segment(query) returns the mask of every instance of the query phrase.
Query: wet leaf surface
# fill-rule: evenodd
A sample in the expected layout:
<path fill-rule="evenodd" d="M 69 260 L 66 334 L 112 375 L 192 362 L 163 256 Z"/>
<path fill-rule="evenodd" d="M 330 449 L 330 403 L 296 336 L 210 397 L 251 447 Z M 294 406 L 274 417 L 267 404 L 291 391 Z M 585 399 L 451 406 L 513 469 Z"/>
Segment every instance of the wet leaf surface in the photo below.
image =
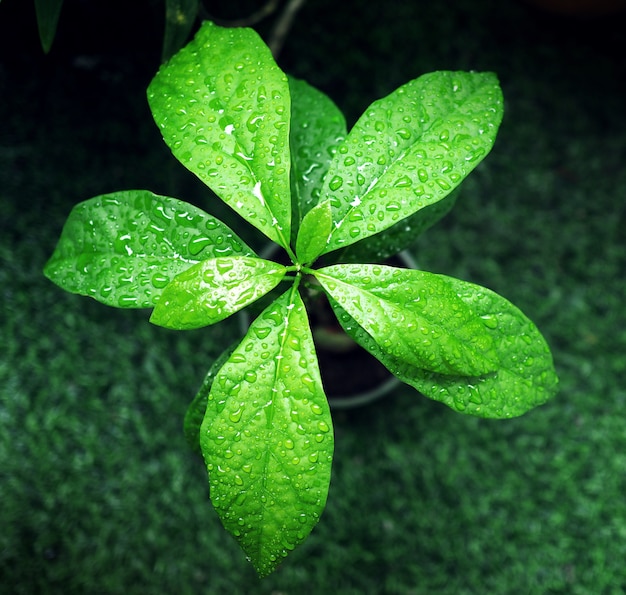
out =
<path fill-rule="evenodd" d="M 489 152 L 494 141 L 503 113 L 502 94 L 496 77 L 493 73 L 434 72 L 422 76 L 402 86 L 386 97 L 374 102 L 357 122 L 333 157 L 320 194 L 322 200 L 331 200 L 335 227 L 325 252 L 341 248 L 386 229 L 419 210 L 436 203 L 449 194 Z"/>
<path fill-rule="evenodd" d="M 200 435 L 201 448 L 208 469 L 212 502 L 225 527 L 237 540 L 261 576 L 271 573 L 287 554 L 303 541 L 317 523 L 325 505 L 329 485 L 333 450 L 333 435 L 330 411 L 322 386 L 311 334 L 302 301 L 296 289 L 292 288 L 273 303 L 253 322 L 246 336 L 216 375 L 212 383 Z"/>
<path fill-rule="evenodd" d="M 269 50 L 255 31 L 245 28 L 229 29 L 219 27 L 207 21 L 202 26 L 195 38 L 160 69 L 148 88 L 148 98 L 152 112 L 166 142 L 178 160 L 210 187 L 217 195 L 268 237 L 284 247 L 289 244 L 291 220 L 289 131 L 290 99 L 287 77 L 276 65 Z"/>
<path fill-rule="evenodd" d="M 225 224 L 192 205 L 176 199 L 156 195 L 148 191 L 138 190 L 113 193 L 96 197 L 78 204 L 72 209 L 55 250 L 45 267 L 46 276 L 67 291 L 89 296 L 107 305 L 126 308 L 154 307 L 164 289 L 175 276 L 197 263 L 207 258 L 254 255 L 253 251 Z"/>

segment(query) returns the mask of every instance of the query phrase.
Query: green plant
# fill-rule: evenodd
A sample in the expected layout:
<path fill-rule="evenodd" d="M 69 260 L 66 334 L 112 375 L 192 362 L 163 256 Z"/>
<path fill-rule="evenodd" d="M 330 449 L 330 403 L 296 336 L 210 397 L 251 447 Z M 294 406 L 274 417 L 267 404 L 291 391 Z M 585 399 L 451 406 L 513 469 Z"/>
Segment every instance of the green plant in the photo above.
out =
<path fill-rule="evenodd" d="M 151 322 L 172 329 L 192 329 L 216 323 L 266 295 L 267 305 L 251 324 L 245 338 L 215 361 L 184 419 L 186 436 L 204 457 L 209 475 L 211 500 L 225 527 L 239 542 L 261 576 L 269 574 L 311 532 L 326 505 L 333 452 L 332 420 L 322 383 L 305 305 L 309 297 L 324 292 L 345 332 L 403 381 L 425 395 L 466 414 L 503 419 L 519 415 L 551 398 L 558 385 L 549 348 L 532 322 L 504 298 L 485 288 L 443 275 L 376 264 L 399 251 L 453 207 L 454 190 L 491 148 L 502 116 L 502 96 L 496 77 L 490 73 L 436 72 L 415 79 L 370 106 L 348 134 L 343 116 L 329 98 L 306 83 L 284 76 L 259 36 L 251 29 L 224 29 L 206 21 L 194 39 L 160 69 L 147 90 L 152 113 L 174 155 L 240 215 L 286 252 L 287 266 L 261 258 L 225 224 L 188 203 L 142 191 L 119 192 L 90 199 L 73 208 L 44 274 L 63 288 L 117 307 L 152 308 Z M 273 295 L 280 283 L 288 289 Z"/>

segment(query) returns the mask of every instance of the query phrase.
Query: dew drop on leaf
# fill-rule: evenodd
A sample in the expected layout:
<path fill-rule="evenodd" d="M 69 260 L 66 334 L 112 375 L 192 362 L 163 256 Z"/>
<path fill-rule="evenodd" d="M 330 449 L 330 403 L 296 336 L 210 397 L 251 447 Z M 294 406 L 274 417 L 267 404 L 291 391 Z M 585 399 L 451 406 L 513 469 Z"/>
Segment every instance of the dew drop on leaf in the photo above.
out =
<path fill-rule="evenodd" d="M 165 287 L 169 282 L 169 278 L 161 273 L 157 273 L 152 276 L 151 281 L 153 286 L 158 289 Z"/>
<path fill-rule="evenodd" d="M 488 315 L 481 316 L 481 317 L 486 327 L 492 329 L 496 329 L 498 326 L 498 320 L 496 316 L 492 315 Z"/>
<path fill-rule="evenodd" d="M 257 373 L 251 370 L 249 371 L 248 371 L 244 374 L 244 378 L 247 382 L 252 383 L 256 382 L 257 378 Z"/>
<path fill-rule="evenodd" d="M 343 184 L 343 178 L 339 176 L 334 176 L 330 182 L 329 184 L 329 188 L 333 191 L 335 191 L 339 189 Z"/>
<path fill-rule="evenodd" d="M 320 431 L 325 433 L 329 432 L 329 428 L 330 429 L 327 423 L 323 421 L 319 421 L 321 422 L 318 422 L 318 428 Z"/>

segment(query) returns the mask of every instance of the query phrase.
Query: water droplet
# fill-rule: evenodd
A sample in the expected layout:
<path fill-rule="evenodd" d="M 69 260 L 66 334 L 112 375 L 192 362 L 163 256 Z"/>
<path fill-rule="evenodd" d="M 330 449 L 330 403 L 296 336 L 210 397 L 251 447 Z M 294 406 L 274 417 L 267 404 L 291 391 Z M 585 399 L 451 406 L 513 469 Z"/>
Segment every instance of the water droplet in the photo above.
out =
<path fill-rule="evenodd" d="M 498 326 L 498 320 L 496 316 L 490 314 L 488 315 L 481 316 L 481 318 L 487 328 L 492 329 L 496 329 Z"/>
<path fill-rule="evenodd" d="M 265 338 L 271 333 L 271 329 L 268 327 L 254 327 L 254 332 L 257 337 L 257 338 L 262 339 L 261 340 Z"/>
<path fill-rule="evenodd" d="M 254 371 L 250 370 L 251 371 L 247 371 L 244 375 L 244 378 L 247 382 L 252 383 L 256 382 L 257 378 L 257 374 Z"/>
<path fill-rule="evenodd" d="M 236 411 L 232 412 L 229 414 L 229 418 L 231 422 L 235 423 L 239 422 L 242 416 L 243 411 L 243 407 L 239 407 Z"/>
<path fill-rule="evenodd" d="M 343 180 L 344 179 L 339 176 L 334 176 L 330 182 L 329 185 L 330 190 L 335 191 L 339 189 L 343 184 Z"/>
<path fill-rule="evenodd" d="M 308 458 L 311 463 L 316 463 L 318 460 L 319 456 L 317 452 L 315 452 L 308 455 Z"/>
<path fill-rule="evenodd" d="M 200 253 L 206 246 L 211 244 L 212 240 L 207 237 L 201 236 L 192 239 L 188 245 L 188 249 L 191 255 L 196 255 Z"/>
<path fill-rule="evenodd" d="M 286 439 L 284 442 L 285 449 L 286 448 L 290 450 L 291 450 L 294 448 L 294 444 L 293 440 L 289 439 Z"/>
<path fill-rule="evenodd" d="M 327 423 L 323 421 L 319 421 L 321 422 L 318 422 L 318 428 L 320 431 L 325 433 L 329 431 L 330 429 Z"/>
<path fill-rule="evenodd" d="M 394 182 L 394 187 L 401 188 L 410 187 L 412 183 L 412 180 L 407 176 L 403 176 L 398 179 Z"/>
<path fill-rule="evenodd" d="M 311 405 L 311 409 L 313 413 L 317 415 L 321 415 L 323 411 L 320 405 L 319 405 L 315 403 Z"/>
<path fill-rule="evenodd" d="M 409 129 L 405 128 L 401 128 L 396 131 L 396 132 L 402 139 L 406 140 L 410 139 L 411 135 L 411 131 Z"/>
<path fill-rule="evenodd" d="M 427 182 L 429 178 L 428 172 L 426 169 L 420 168 L 418 171 L 418 177 L 421 182 Z"/>
<path fill-rule="evenodd" d="M 151 281 L 153 286 L 158 289 L 165 287 L 169 282 L 169 278 L 161 273 L 156 273 L 152 276 Z"/>
<path fill-rule="evenodd" d="M 301 349 L 301 345 L 300 340 L 297 336 L 293 335 L 292 334 L 289 338 L 288 343 L 291 348 L 296 351 L 300 351 Z"/>
<path fill-rule="evenodd" d="M 235 475 L 234 480 L 235 484 L 239 486 L 241 486 L 245 483 L 244 482 L 240 475 Z"/>
<path fill-rule="evenodd" d="M 312 377 L 308 374 L 305 374 L 301 376 L 301 380 L 304 385 L 310 390 L 313 391 L 315 386 L 315 382 Z"/>
<path fill-rule="evenodd" d="M 479 390 L 476 386 L 472 385 L 469 385 L 470 395 L 470 402 L 474 403 L 475 404 L 481 404 L 483 401 L 482 397 Z"/>

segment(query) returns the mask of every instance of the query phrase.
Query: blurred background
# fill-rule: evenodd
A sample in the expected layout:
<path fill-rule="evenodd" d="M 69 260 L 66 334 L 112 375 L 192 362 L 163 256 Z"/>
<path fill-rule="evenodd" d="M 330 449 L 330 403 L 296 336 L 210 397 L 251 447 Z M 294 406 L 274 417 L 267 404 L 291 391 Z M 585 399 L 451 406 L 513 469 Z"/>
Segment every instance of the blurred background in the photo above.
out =
<path fill-rule="evenodd" d="M 497 421 L 465 417 L 402 386 L 382 402 L 335 414 L 336 452 L 327 510 L 309 539 L 270 577 L 260 582 L 234 541 L 224 532 L 210 504 L 204 466 L 183 442 L 182 418 L 209 365 L 238 331 L 236 320 L 198 331 L 177 333 L 150 326 L 147 311 L 116 311 L 85 298 L 66 294 L 42 276 L 71 206 L 94 195 L 140 187 L 186 200 L 233 222 L 219 202 L 171 156 L 152 120 L 144 93 L 160 62 L 164 23 L 161 0 L 65 0 L 52 50 L 45 56 L 39 41 L 34 9 L 29 0 L 2 0 L 0 14 L 0 593 L 118 594 L 377 594 L 617 594 L 626 592 L 626 152 L 626 18 L 622 2 L 459 0 L 455 2 L 307 0 L 295 17 L 277 61 L 284 70 L 319 87 L 334 99 L 352 124 L 371 102 L 425 72 L 436 70 L 489 70 L 499 74 L 505 97 L 505 116 L 494 150 L 464 184 L 456 209 L 417 241 L 411 250 L 422 268 L 482 284 L 504 295 L 536 322 L 552 348 L 561 382 L 559 394 L 550 403 L 515 420 Z M 242 0 L 204 0 L 205 11 L 220 19 L 242 19 L 262 3 Z M 267 39 L 285 1 L 255 28 Z"/>

